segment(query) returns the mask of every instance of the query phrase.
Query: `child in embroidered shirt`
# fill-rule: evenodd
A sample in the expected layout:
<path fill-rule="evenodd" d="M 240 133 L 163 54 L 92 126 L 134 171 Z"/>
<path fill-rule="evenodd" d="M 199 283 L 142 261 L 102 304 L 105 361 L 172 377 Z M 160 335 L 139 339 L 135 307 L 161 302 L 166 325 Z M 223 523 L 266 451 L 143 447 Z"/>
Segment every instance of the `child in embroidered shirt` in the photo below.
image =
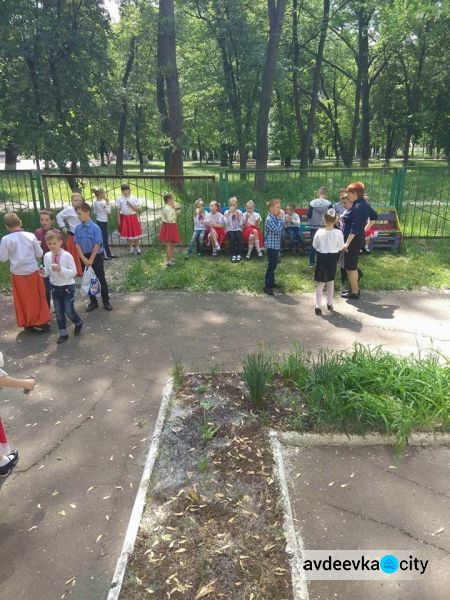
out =
<path fill-rule="evenodd" d="M 119 234 L 122 238 L 126 239 L 129 247 L 129 254 L 141 254 L 140 243 L 142 236 L 142 228 L 138 216 L 139 211 L 141 206 L 141 202 L 138 198 L 131 196 L 130 186 L 126 183 L 121 185 L 122 196 L 116 202 L 116 207 L 118 223 L 118 230 Z"/>
<path fill-rule="evenodd" d="M 177 220 L 180 209 L 177 205 L 171 193 L 166 193 L 163 197 L 165 204 L 162 211 L 162 224 L 159 235 L 159 240 L 165 244 L 166 248 L 166 266 L 170 267 L 175 265 L 174 252 L 174 248 L 175 244 L 179 244 L 181 241 L 177 224 Z"/>
<path fill-rule="evenodd" d="M 203 255 L 206 232 L 205 213 L 203 200 L 200 198 L 194 203 L 194 228 L 192 237 L 186 254 L 185 259 L 189 259 L 191 256 L 195 245 L 196 246 L 198 257 Z"/>
<path fill-rule="evenodd" d="M 95 196 L 95 202 L 94 200 L 93 210 L 96 217 L 96 221 L 102 232 L 103 244 L 105 255 L 104 259 L 106 260 L 116 257 L 110 251 L 108 237 L 108 220 L 111 213 L 111 208 L 109 199 L 106 196 L 105 190 L 100 187 L 92 190 Z"/>
<path fill-rule="evenodd" d="M 287 204 L 285 216 L 285 230 L 290 242 L 290 248 L 292 253 L 295 253 L 297 243 L 299 243 L 304 253 L 305 251 L 305 244 L 301 229 L 301 225 L 300 216 L 296 213 L 296 209 L 295 204 Z"/>
<path fill-rule="evenodd" d="M 83 199 L 81 193 L 73 193 L 71 196 L 71 205 L 65 208 L 56 215 L 56 220 L 58 225 L 66 236 L 67 249 L 73 257 L 77 268 L 77 276 L 82 276 L 83 271 L 79 255 L 75 245 L 74 236 L 75 230 L 80 221 L 77 216 L 76 211 L 77 207 L 83 203 Z"/>
<path fill-rule="evenodd" d="M 312 243 L 317 230 L 323 227 L 323 217 L 326 211 L 331 207 L 332 203 L 327 199 L 328 195 L 328 190 L 325 186 L 321 186 L 318 191 L 318 198 L 311 201 L 307 211 L 308 222 L 308 226 L 311 233 L 311 245 L 309 253 L 309 267 L 312 268 L 315 266 L 316 253 Z"/>
<path fill-rule="evenodd" d="M 63 240 L 62 233 L 58 230 L 54 228 L 54 219 L 53 215 L 50 211 L 46 210 L 41 210 L 39 214 L 40 224 L 40 228 L 36 229 L 34 233 L 40 244 L 44 254 L 49 251 L 48 247 L 45 241 L 45 236 L 48 231 L 53 231 L 57 233 L 61 240 Z M 50 309 L 51 303 L 51 287 L 49 277 L 44 277 L 44 283 L 46 291 L 46 295 L 47 303 Z"/>
<path fill-rule="evenodd" d="M 225 229 L 225 221 L 224 217 L 220 211 L 220 204 L 216 201 L 212 201 L 210 204 L 210 211 L 206 215 L 207 236 L 208 242 L 212 247 L 212 256 L 216 257 L 218 252 L 221 250 L 221 244 L 223 243 L 226 234 Z"/>
<path fill-rule="evenodd" d="M 70 253 L 62 249 L 62 242 L 54 231 L 49 231 L 46 235 L 46 242 L 49 250 L 44 256 L 44 266 L 41 270 L 41 275 L 50 279 L 52 291 L 52 296 L 55 309 L 59 332 L 58 344 L 65 342 L 69 337 L 67 332 L 66 323 L 66 316 L 75 324 L 74 335 L 76 336 L 80 334 L 82 327 L 82 321 L 75 309 L 74 305 L 76 268 L 74 260 Z"/>
<path fill-rule="evenodd" d="M 8 443 L 5 431 L 1 418 L 0 419 L 0 477 L 5 477 L 9 475 L 13 468 L 17 463 L 19 459 L 19 454 L 17 449 L 13 450 L 12 451 Z M 11 378 L 2 368 L 4 365 L 2 353 L 0 351 L 0 387 L 22 388 L 24 393 L 28 394 L 35 388 L 35 378 L 21 379 Z"/>
<path fill-rule="evenodd" d="M 316 233 L 313 240 L 313 244 L 316 251 L 315 281 L 317 282 L 316 289 L 316 302 L 315 315 L 322 315 L 321 307 L 323 290 L 325 285 L 327 286 L 327 307 L 329 311 L 333 311 L 334 281 L 340 252 L 344 247 L 344 238 L 341 230 L 334 227 L 337 220 L 336 212 L 334 208 L 330 208 L 323 217 L 325 228 L 320 228 Z"/>
<path fill-rule="evenodd" d="M 224 216 L 226 226 L 227 236 L 229 238 L 230 248 L 230 258 L 232 262 L 241 262 L 242 232 L 244 221 L 243 213 L 237 207 L 238 202 L 236 197 L 231 197 L 229 200 L 229 209 L 225 211 Z"/>
<path fill-rule="evenodd" d="M 15 213 L 6 213 L 4 217 L 4 225 L 8 232 L 0 241 L 0 262 L 9 261 L 12 282 L 13 302 L 18 326 L 34 332 L 44 332 L 49 330 L 50 326 L 51 316 L 47 302 L 44 284 L 39 274 L 39 268 L 37 259 L 42 257 L 43 251 L 35 235 L 22 229 L 22 222 Z"/>
<path fill-rule="evenodd" d="M 246 203 L 246 211 L 244 214 L 244 223 L 243 236 L 244 240 L 248 245 L 248 250 L 246 258 L 250 260 L 254 246 L 256 250 L 259 257 L 262 257 L 262 253 L 261 249 L 264 245 L 263 233 L 260 228 L 261 216 L 259 212 L 255 212 L 255 203 L 251 200 Z"/>

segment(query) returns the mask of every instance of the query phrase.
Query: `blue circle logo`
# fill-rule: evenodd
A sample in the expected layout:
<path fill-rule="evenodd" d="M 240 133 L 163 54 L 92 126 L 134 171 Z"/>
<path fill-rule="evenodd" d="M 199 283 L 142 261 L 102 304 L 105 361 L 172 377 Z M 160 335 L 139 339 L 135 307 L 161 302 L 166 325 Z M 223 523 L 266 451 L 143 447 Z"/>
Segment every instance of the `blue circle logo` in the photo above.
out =
<path fill-rule="evenodd" d="M 387 574 L 393 574 L 398 570 L 399 566 L 399 562 L 397 558 L 393 555 L 386 555 L 381 558 L 380 562 L 380 566 L 381 570 Z"/>

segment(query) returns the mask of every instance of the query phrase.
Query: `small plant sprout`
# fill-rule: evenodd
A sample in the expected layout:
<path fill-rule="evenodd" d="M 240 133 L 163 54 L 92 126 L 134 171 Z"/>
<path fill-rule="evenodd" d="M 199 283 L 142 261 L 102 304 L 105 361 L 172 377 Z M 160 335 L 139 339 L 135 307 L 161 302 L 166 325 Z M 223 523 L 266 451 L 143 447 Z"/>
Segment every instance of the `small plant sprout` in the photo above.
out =
<path fill-rule="evenodd" d="M 185 371 L 184 366 L 180 359 L 176 358 L 174 361 L 171 374 L 173 379 L 173 382 L 175 390 L 180 389 L 183 383 Z"/>
<path fill-rule="evenodd" d="M 273 374 L 273 367 L 271 358 L 263 351 L 258 351 L 260 352 L 247 354 L 242 360 L 243 368 L 243 378 L 248 389 L 251 401 L 256 408 L 262 408 L 264 400 L 264 394 L 266 389 L 267 383 L 271 381 Z"/>
<path fill-rule="evenodd" d="M 144 417 L 143 416 L 139 416 L 136 420 L 135 425 L 140 428 L 142 428 L 144 427 L 146 422 Z"/>

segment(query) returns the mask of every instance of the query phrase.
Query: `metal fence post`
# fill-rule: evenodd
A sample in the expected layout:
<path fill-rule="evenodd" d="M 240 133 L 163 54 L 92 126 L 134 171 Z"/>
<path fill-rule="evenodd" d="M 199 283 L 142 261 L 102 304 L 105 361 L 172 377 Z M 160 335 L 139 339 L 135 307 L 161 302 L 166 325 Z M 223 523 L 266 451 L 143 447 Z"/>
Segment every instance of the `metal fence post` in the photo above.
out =
<path fill-rule="evenodd" d="M 219 171 L 219 201 L 222 205 L 227 200 L 228 196 L 228 169 L 220 168 Z"/>
<path fill-rule="evenodd" d="M 31 185 L 33 197 L 34 205 L 36 209 L 36 204 L 34 199 L 35 197 L 35 185 L 37 192 L 39 201 L 40 209 L 45 209 L 44 195 L 42 185 L 41 177 L 40 173 L 36 172 L 31 172 L 30 176 L 31 178 Z"/>

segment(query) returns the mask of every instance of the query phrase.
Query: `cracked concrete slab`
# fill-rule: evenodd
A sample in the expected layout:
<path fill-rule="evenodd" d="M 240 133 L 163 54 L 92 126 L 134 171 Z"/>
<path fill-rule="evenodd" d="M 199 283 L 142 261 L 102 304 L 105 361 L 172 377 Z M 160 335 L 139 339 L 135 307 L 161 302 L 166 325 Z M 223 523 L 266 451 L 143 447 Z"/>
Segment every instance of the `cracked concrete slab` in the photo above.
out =
<path fill-rule="evenodd" d="M 321 347 L 348 348 L 355 341 L 382 345 L 394 351 L 408 353 L 432 346 L 450 354 L 450 334 L 446 318 L 449 293 L 366 294 L 359 304 L 336 301 L 336 315 L 315 318 L 313 295 L 265 297 L 230 294 L 190 294 L 179 292 L 151 292 L 113 297 L 114 312 L 108 313 L 100 309 L 86 316 L 83 334 L 58 347 L 54 325 L 51 333 L 35 336 L 16 330 L 10 298 L 0 297 L 0 349 L 6 357 L 6 370 L 17 376 L 36 374 L 39 384 L 30 397 L 15 391 L 0 390 L 0 410 L 12 443 L 18 445 L 22 457 L 12 476 L 0 482 L 0 556 L 7 556 L 0 581 L 1 600 L 60 599 L 62 595 L 80 600 L 105 599 L 121 547 L 165 383 L 175 356 L 180 358 L 189 371 L 207 371 L 212 365 L 239 370 L 241 356 L 263 344 L 274 352 L 288 352 L 297 341 L 314 351 Z M 75 584 L 64 584 L 75 576 Z"/>
<path fill-rule="evenodd" d="M 400 461 L 396 461 L 393 448 L 384 446 L 315 446 L 295 447 L 283 445 L 283 456 L 297 535 L 301 536 L 305 550 L 380 550 L 382 554 L 389 550 L 405 550 L 419 557 L 430 561 L 428 573 L 421 580 L 392 582 L 358 581 L 308 581 L 309 600 L 358 600 L 362 598 L 372 600 L 383 597 L 387 600 L 447 600 L 450 587 L 450 450 L 449 446 L 408 447 Z"/>

